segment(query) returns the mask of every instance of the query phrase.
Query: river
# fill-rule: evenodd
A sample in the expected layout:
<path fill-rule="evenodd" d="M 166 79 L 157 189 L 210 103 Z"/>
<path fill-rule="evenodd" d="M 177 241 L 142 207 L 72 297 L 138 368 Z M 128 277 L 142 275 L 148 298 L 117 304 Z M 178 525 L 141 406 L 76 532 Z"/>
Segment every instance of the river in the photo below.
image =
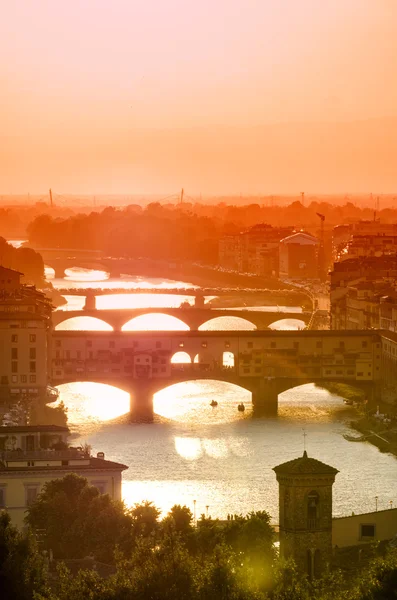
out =
<path fill-rule="evenodd" d="M 274 419 L 252 419 L 250 394 L 240 388 L 223 382 L 197 381 L 172 385 L 154 396 L 155 420 L 153 424 L 132 424 L 128 422 L 129 397 L 126 393 L 112 387 L 93 383 L 76 383 L 60 386 L 61 398 L 67 407 L 74 446 L 86 442 L 92 446 L 93 452 L 103 451 L 108 459 L 121 462 L 129 466 L 123 476 L 123 497 L 127 505 L 150 499 L 165 513 L 174 503 L 185 504 L 199 515 L 204 513 L 225 519 L 228 513 L 245 513 L 252 510 L 268 509 L 275 523 L 278 519 L 278 492 L 273 466 L 303 454 L 304 440 L 309 454 L 339 469 L 334 488 L 334 516 L 373 511 L 377 495 L 379 510 L 389 508 L 390 499 L 397 506 L 397 491 L 396 487 L 397 463 L 392 455 L 382 453 L 369 443 L 350 443 L 342 435 L 349 432 L 348 422 L 356 415 L 340 398 L 312 385 L 304 385 L 281 394 L 279 398 L 279 416 Z M 136 278 L 109 281 L 104 274 L 69 271 L 66 280 L 53 280 L 54 287 L 99 287 L 120 288 L 172 286 L 178 287 L 183 283 Z M 177 306 L 188 297 L 148 295 L 101 296 L 97 307 L 104 308 L 128 306 Z M 128 329 L 150 329 L 157 326 L 152 316 L 129 324 Z M 70 296 L 64 309 L 82 307 L 82 297 Z M 300 328 L 300 321 L 281 321 L 274 328 Z M 249 324 L 231 318 L 229 325 L 222 323 L 222 327 L 250 328 Z M 180 328 L 181 324 L 164 317 L 162 328 Z M 67 328 L 85 328 L 83 321 L 63 324 Z M 237 404 L 242 401 L 247 405 L 245 413 L 238 413 Z M 209 406 L 211 398 L 219 401 L 216 409 Z M 94 328 L 102 328 L 100 320 Z"/>

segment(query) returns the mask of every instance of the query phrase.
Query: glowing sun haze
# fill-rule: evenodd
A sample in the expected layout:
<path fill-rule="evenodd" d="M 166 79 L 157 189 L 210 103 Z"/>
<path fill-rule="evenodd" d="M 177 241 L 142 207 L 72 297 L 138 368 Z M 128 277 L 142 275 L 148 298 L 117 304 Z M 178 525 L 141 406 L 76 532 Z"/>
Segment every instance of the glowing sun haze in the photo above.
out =
<path fill-rule="evenodd" d="M 14 0 L 2 3 L 0 23 L 0 123 L 0 188 L 1 192 L 42 191 L 51 186 L 64 192 L 163 192 L 184 186 L 192 191 L 291 191 L 303 186 L 332 191 L 352 187 L 367 189 L 372 184 L 386 190 L 394 186 L 394 169 L 384 164 L 385 157 L 397 149 L 396 134 L 397 79 L 397 4 L 396 0 L 177 0 Z M 344 171 L 342 161 L 330 170 L 323 165 L 332 162 L 337 147 L 347 145 L 352 163 Z M 361 141 L 377 147 L 361 155 Z M 318 149 L 325 145 L 330 155 L 318 155 Z M 373 173 L 366 171 L 374 156 Z M 289 176 L 284 169 L 292 162 Z"/>

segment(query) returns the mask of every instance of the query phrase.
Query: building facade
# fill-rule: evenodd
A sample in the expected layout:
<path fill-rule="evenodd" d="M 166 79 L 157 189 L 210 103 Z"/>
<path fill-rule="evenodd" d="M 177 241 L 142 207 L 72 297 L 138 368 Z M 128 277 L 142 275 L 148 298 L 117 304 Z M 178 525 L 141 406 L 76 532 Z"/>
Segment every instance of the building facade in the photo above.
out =
<path fill-rule="evenodd" d="M 45 397 L 47 393 L 47 379 L 51 324 L 51 304 L 44 294 L 36 290 L 34 286 L 27 286 L 20 283 L 21 273 L 0 266 L 0 400 L 5 401 L 15 399 L 23 395 L 33 397 Z"/>
<path fill-rule="evenodd" d="M 68 448 L 64 441 L 68 432 L 67 428 L 51 426 L 27 426 L 22 428 L 6 427 L 0 428 L 0 442 L 3 438 L 4 450 L 0 450 L 0 509 L 6 509 L 9 514 L 14 525 L 23 528 L 27 509 L 31 503 L 35 501 L 47 481 L 64 477 L 67 473 L 75 473 L 87 479 L 89 484 L 96 487 L 100 493 L 109 494 L 113 500 L 121 500 L 121 492 L 122 472 L 128 468 L 126 465 L 106 460 L 103 453 L 98 453 L 95 458 L 82 448 Z"/>
<path fill-rule="evenodd" d="M 228 269 L 242 273 L 252 273 L 261 276 L 278 277 L 280 240 L 294 232 L 292 227 L 276 228 L 266 224 L 258 224 L 236 235 L 224 236 L 219 242 L 219 265 L 223 268 Z"/>
<path fill-rule="evenodd" d="M 313 236 L 307 233 L 299 232 L 285 238 L 280 242 L 279 259 L 279 274 L 280 278 L 293 279 L 319 279 L 319 241 Z"/>

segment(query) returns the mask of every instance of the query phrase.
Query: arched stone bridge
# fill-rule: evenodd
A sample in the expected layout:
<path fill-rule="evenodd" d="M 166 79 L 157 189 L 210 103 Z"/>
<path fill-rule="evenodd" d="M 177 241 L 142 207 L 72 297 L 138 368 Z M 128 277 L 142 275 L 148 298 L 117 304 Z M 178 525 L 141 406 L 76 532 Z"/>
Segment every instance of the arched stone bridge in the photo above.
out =
<path fill-rule="evenodd" d="M 52 333 L 51 354 L 52 385 L 58 385 L 75 381 L 91 381 L 110 384 L 130 392 L 132 417 L 136 419 L 151 419 L 153 415 L 153 394 L 175 383 L 201 379 L 220 380 L 235 384 L 251 392 L 254 409 L 259 414 L 273 414 L 277 413 L 278 395 L 285 390 L 307 383 L 342 382 L 364 390 L 370 400 L 378 397 L 380 387 L 382 358 L 381 338 L 377 332 L 365 331 L 264 331 L 194 332 L 96 332 L 56 331 Z M 184 362 L 175 362 L 183 358 Z"/>
<path fill-rule="evenodd" d="M 87 309 L 75 311 L 54 311 L 52 315 L 52 323 L 55 328 L 65 321 L 77 317 L 92 317 L 99 319 L 112 327 L 114 331 L 121 331 L 124 325 L 132 319 L 143 315 L 156 314 L 161 314 L 177 318 L 189 327 L 192 331 L 197 330 L 203 325 L 213 319 L 220 317 L 237 317 L 243 319 L 254 326 L 259 330 L 267 329 L 271 324 L 282 319 L 297 319 L 306 324 L 311 320 L 312 312 L 294 312 L 246 310 L 226 309 L 194 308 L 162 308 L 143 308 L 91 310 Z"/>

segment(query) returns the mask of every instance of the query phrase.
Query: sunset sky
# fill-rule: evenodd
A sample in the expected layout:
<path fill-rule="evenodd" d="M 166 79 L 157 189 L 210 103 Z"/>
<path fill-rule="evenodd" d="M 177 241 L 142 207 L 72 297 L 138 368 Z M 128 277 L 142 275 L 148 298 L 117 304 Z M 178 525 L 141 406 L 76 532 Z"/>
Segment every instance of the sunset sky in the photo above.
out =
<path fill-rule="evenodd" d="M 297 186 L 320 191 L 370 191 L 373 185 L 380 191 L 396 191 L 397 182 L 385 162 L 395 163 L 397 110 L 397 4 L 396 0 L 151 0 L 15 0 L 3 2 L 0 11 L 0 193 L 43 192 L 51 186 L 60 192 L 128 192 L 132 193 L 171 192 L 183 186 L 194 193 L 293 191 Z M 317 165 L 312 163 L 320 147 L 329 147 L 332 162 L 337 145 L 364 144 L 367 136 L 371 153 L 352 160 L 351 169 L 333 169 L 327 178 L 326 155 L 319 156 Z M 343 127 L 333 139 L 324 139 L 323 123 L 384 119 L 388 121 L 355 124 L 346 141 Z M 277 132 L 270 128 L 278 149 L 274 155 L 265 127 L 252 142 L 253 127 L 277 124 Z M 303 151 L 289 178 L 283 148 L 291 161 Z M 297 127 L 304 138 L 313 140 L 301 148 L 295 137 Z M 270 156 L 275 160 L 270 173 L 265 172 Z M 222 148 L 219 137 L 226 128 L 225 143 Z M 264 164 L 259 163 L 257 153 L 264 155 Z M 367 172 L 374 156 L 373 172 Z M 360 144 L 355 142 L 356 132 L 360 135 Z M 360 179 L 361 165 L 366 171 Z"/>

